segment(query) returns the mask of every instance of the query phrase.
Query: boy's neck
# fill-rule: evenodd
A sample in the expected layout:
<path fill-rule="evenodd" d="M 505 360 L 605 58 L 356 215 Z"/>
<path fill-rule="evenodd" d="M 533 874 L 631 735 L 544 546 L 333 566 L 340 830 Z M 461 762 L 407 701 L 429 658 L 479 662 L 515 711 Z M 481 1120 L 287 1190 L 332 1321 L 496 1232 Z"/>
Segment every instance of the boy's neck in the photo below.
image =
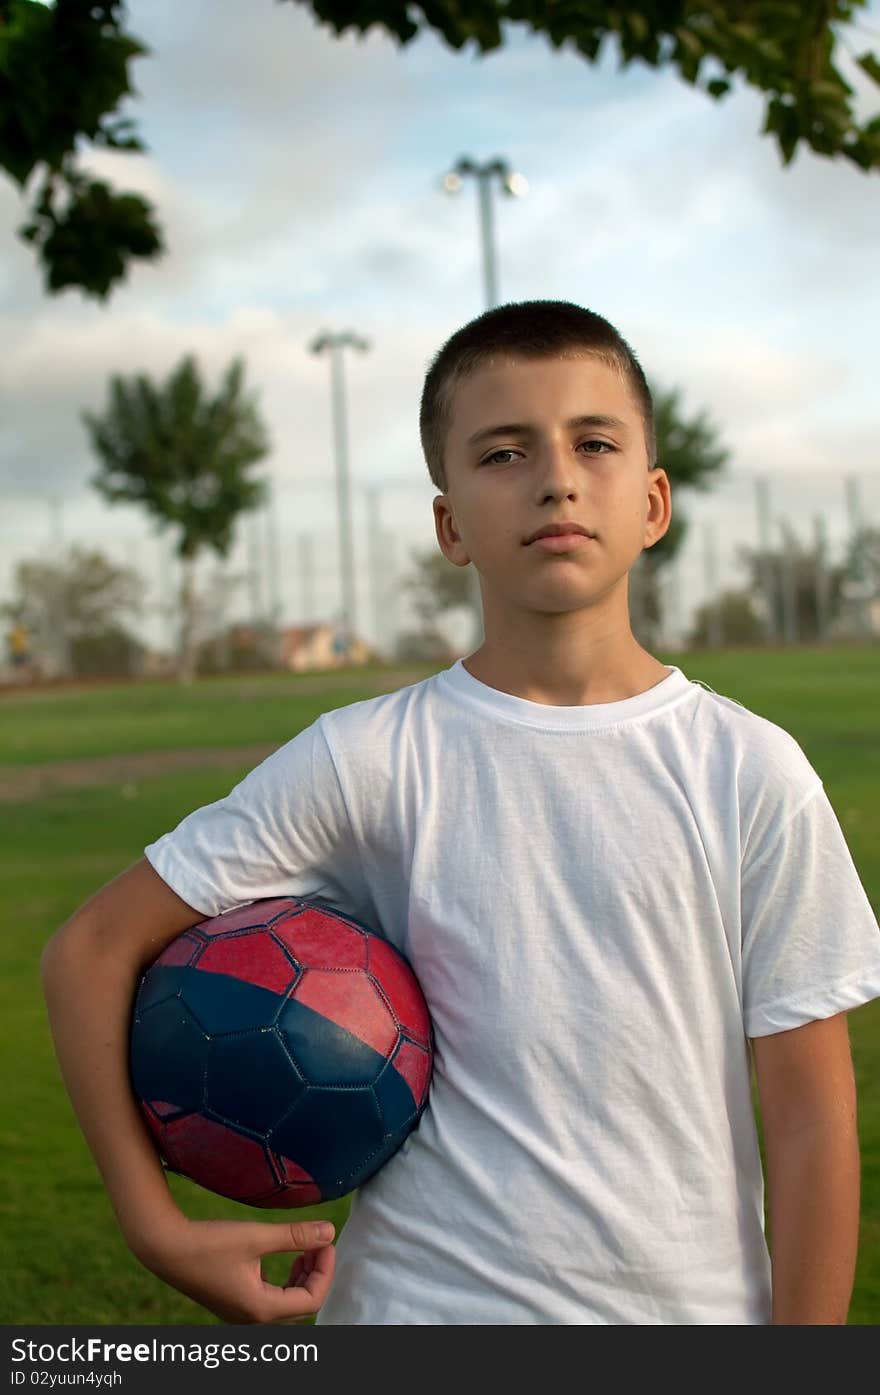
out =
<path fill-rule="evenodd" d="M 462 661 L 467 672 L 482 683 L 513 696 L 549 706 L 577 706 L 616 702 L 636 696 L 655 686 L 668 676 L 672 670 L 642 648 L 631 634 L 579 649 L 568 643 L 563 652 L 554 654 L 552 648 L 541 654 L 486 639 L 481 647 Z"/>

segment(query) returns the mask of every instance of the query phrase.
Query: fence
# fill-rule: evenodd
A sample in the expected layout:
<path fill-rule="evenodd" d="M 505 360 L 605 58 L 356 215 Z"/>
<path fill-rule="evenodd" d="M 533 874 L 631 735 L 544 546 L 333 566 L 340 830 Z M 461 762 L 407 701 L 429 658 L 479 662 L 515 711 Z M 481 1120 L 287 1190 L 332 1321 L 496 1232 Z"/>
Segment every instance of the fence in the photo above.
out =
<path fill-rule="evenodd" d="M 829 570 L 841 562 L 856 531 L 880 522 L 880 471 L 838 472 L 776 468 L 761 471 L 733 470 L 708 493 L 673 488 L 673 510 L 688 518 L 689 530 L 677 558 L 661 575 L 659 628 L 652 637 L 658 648 L 684 649 L 700 607 L 711 603 L 709 642 L 724 644 L 723 611 L 717 603 L 723 591 L 747 586 L 749 578 L 739 559 L 739 548 L 785 551 L 793 533 L 803 548 L 816 547 L 824 561 L 817 570 L 817 613 L 823 628 L 822 589 Z M 268 506 L 242 519 L 236 542 L 226 561 L 207 553 L 197 567 L 197 585 L 205 600 L 206 624 L 256 622 L 285 627 L 337 620 L 341 616 L 342 594 L 334 477 L 280 477 L 276 467 Z M 0 601 L 12 599 L 15 566 L 20 559 L 52 559 L 73 544 L 98 549 L 111 559 L 134 567 L 144 578 L 143 612 L 131 627 L 152 649 L 173 652 L 178 639 L 180 570 L 170 534 L 158 535 L 148 518 L 130 505 L 111 507 L 93 496 L 70 500 L 8 499 L 0 525 Z M 356 604 L 351 627 L 380 653 L 391 656 L 402 633 L 419 625 L 402 583 L 413 571 L 413 551 L 437 551 L 431 503 L 436 491 L 426 474 L 422 477 L 352 481 L 352 516 Z M 854 588 L 853 626 L 863 638 L 878 638 L 880 603 L 867 579 L 862 595 Z M 455 651 L 466 653 L 475 638 L 474 616 L 462 610 L 443 617 L 439 624 Z M 798 642 L 797 621 L 789 587 L 779 633 L 766 636 L 781 642 Z"/>

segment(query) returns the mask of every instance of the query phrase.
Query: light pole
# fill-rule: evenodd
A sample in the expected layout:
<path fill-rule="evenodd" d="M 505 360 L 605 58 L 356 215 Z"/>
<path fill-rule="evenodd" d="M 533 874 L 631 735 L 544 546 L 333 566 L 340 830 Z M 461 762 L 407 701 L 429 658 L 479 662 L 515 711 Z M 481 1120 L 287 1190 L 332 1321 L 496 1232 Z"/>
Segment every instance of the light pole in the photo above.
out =
<path fill-rule="evenodd" d="M 346 657 L 349 653 L 355 626 L 355 599 L 351 513 L 351 496 L 348 466 L 342 353 L 346 346 L 365 352 L 370 347 L 368 341 L 349 331 L 334 334 L 323 330 L 310 344 L 310 351 L 316 355 L 328 350 L 330 355 L 332 402 L 336 461 L 337 495 L 343 606 L 342 611 L 342 624 Z"/>
<path fill-rule="evenodd" d="M 505 160 L 497 158 L 481 164 L 466 156 L 460 158 L 455 167 L 443 176 L 442 187 L 449 195 L 461 192 L 464 177 L 471 176 L 477 179 L 486 308 L 490 309 L 498 304 L 498 283 L 493 231 L 491 196 L 491 181 L 495 176 L 500 182 L 502 191 L 509 196 L 522 197 L 528 192 L 528 182 L 523 175 L 512 170 Z M 478 646 L 484 641 L 481 590 L 478 572 L 474 569 L 472 580 L 476 621 L 476 642 Z"/>
<path fill-rule="evenodd" d="M 505 160 L 497 158 L 481 164 L 468 157 L 462 157 L 453 169 L 443 177 L 442 186 L 448 194 L 457 194 L 461 190 L 464 178 L 473 175 L 478 183 L 479 208 L 486 303 L 488 309 L 498 304 L 497 270 L 494 246 L 491 194 L 491 179 L 497 176 L 503 192 L 509 196 L 522 197 L 528 192 L 528 182 L 523 175 L 512 170 Z"/>

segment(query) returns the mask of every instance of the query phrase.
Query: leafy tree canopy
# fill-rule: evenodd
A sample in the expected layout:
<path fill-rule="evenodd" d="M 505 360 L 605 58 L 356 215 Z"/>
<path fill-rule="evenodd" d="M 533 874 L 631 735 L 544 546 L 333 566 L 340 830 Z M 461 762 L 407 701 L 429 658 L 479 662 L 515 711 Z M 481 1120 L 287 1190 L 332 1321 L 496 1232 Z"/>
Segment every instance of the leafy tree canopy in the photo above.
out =
<path fill-rule="evenodd" d="M 37 558 L 17 562 L 13 580 L 14 597 L 0 608 L 4 614 L 24 622 L 34 633 L 42 633 L 60 614 L 62 628 L 70 639 L 102 633 L 120 623 L 122 617 L 141 613 L 144 579 L 133 567 L 118 564 L 96 549 L 73 545 L 66 554 L 49 561 Z"/>
<path fill-rule="evenodd" d="M 77 285 L 87 294 L 102 300 L 133 258 L 152 258 L 164 249 L 149 203 L 138 195 L 114 193 L 105 182 L 86 177 L 76 166 L 77 145 L 85 139 L 102 148 L 143 150 L 131 121 L 115 115 L 120 102 L 133 91 L 128 78 L 128 62 L 149 51 L 123 30 L 120 0 L 61 0 L 51 9 L 32 0 L 0 0 L 0 164 L 23 189 L 36 176 L 29 219 L 19 230 L 19 236 L 33 244 L 44 267 L 46 290 L 54 292 Z"/>
<path fill-rule="evenodd" d="M 82 416 L 100 467 L 92 483 L 106 500 L 139 503 L 158 520 L 161 527 L 174 526 L 178 531 L 178 555 L 191 559 L 205 546 L 225 557 L 231 546 L 239 513 L 259 506 L 265 495 L 264 481 L 251 478 L 248 472 L 270 451 L 269 439 L 254 399 L 244 391 L 244 361 L 235 358 L 225 373 L 220 389 L 212 398 L 207 393 L 195 358 L 187 354 L 164 383 L 155 384 L 144 374 L 111 377 L 107 407 L 102 415 L 85 411 Z"/>
<path fill-rule="evenodd" d="M 669 66 L 714 100 L 724 97 L 738 78 L 767 96 L 763 132 L 775 139 L 783 162 L 788 165 L 802 142 L 822 156 L 846 158 L 863 171 L 880 169 L 880 116 L 859 124 L 854 111 L 854 91 L 837 68 L 838 43 L 847 49 L 870 80 L 880 86 L 880 59 L 862 46 L 856 16 L 868 0 L 635 0 L 615 5 L 602 0 L 297 0 L 337 34 L 381 28 L 404 46 L 425 30 L 439 35 L 454 50 L 471 42 L 484 54 L 504 44 L 504 24 L 524 24 L 559 48 L 568 44 L 589 63 L 597 63 L 607 45 L 615 45 L 622 67 L 639 60 L 653 67 Z M 105 182 L 89 179 L 76 166 L 77 151 L 84 141 L 111 149 L 143 150 L 131 120 L 118 116 L 118 105 L 132 92 L 127 65 L 149 51 L 126 30 L 123 0 L 59 0 L 50 8 L 33 0 L 0 0 L 0 164 L 22 188 L 36 178 L 28 220 L 18 232 L 36 248 L 50 293 L 76 285 L 88 296 L 104 300 L 133 260 L 157 257 L 164 247 L 150 204 L 137 194 L 113 192 Z"/>
<path fill-rule="evenodd" d="M 180 606 L 182 620 L 179 675 L 182 682 L 191 682 L 195 673 L 197 600 L 194 583 L 194 563 L 204 548 L 226 557 L 232 544 L 239 515 L 260 505 L 266 494 L 265 481 L 251 477 L 252 468 L 270 452 L 270 441 L 254 396 L 244 390 L 244 362 L 239 357 L 232 361 L 215 396 L 208 395 L 195 357 L 186 355 L 163 383 L 155 384 L 145 375 L 111 377 L 108 403 L 103 414 L 84 412 L 82 416 L 100 467 L 92 482 L 106 501 L 139 503 L 158 521 L 160 528 L 172 526 L 178 531 L 177 551 L 183 563 Z"/>

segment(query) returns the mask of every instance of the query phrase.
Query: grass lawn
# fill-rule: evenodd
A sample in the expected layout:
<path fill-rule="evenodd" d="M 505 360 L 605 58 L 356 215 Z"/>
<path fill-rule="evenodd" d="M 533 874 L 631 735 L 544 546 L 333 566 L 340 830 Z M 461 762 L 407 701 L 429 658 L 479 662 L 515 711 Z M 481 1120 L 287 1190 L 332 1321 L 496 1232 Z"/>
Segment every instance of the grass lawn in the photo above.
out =
<path fill-rule="evenodd" d="M 1 1126 L 3 1182 L 0 1198 L 4 1252 L 0 1273 L 0 1308 L 7 1324 L 215 1323 L 212 1316 L 141 1268 L 126 1249 L 59 1078 L 39 987 L 38 962 L 43 943 L 76 906 L 140 855 L 144 846 L 195 807 L 222 796 L 248 768 L 232 765 L 219 769 L 190 769 L 81 789 L 58 789 L 30 802 L 0 805 L 0 837 L 4 851 L 0 873 L 4 932 L 0 938 L 0 1044 L 7 1098 Z M 287 740 L 320 712 L 376 693 L 385 674 L 380 670 L 345 689 L 329 677 L 324 693 L 302 693 L 298 678 L 287 676 L 213 680 L 185 691 L 161 684 L 0 697 L 0 769 L 62 758 Z M 659 656 L 792 732 L 822 777 L 875 910 L 880 904 L 880 750 L 876 718 L 880 688 L 880 649 L 776 652 L 750 651 Z M 851 1324 L 880 1322 L 880 1001 L 852 1012 L 850 1022 L 860 1099 L 859 1123 L 863 1157 L 862 1236 Z M 283 1214 L 250 1209 L 210 1196 L 180 1178 L 170 1181 L 187 1215 L 281 1219 Z M 345 1223 L 346 1200 L 303 1212 Z M 291 1260 L 282 1254 L 265 1260 L 270 1277 L 280 1282 Z"/>
<path fill-rule="evenodd" d="M 341 680 L 331 671 L 324 675 L 261 674 L 203 679 L 188 687 L 166 682 L 58 688 L 0 694 L 0 767 L 67 759 L 276 741 L 279 745 L 324 711 L 378 694 L 388 670 L 383 666 L 360 668 Z"/>

